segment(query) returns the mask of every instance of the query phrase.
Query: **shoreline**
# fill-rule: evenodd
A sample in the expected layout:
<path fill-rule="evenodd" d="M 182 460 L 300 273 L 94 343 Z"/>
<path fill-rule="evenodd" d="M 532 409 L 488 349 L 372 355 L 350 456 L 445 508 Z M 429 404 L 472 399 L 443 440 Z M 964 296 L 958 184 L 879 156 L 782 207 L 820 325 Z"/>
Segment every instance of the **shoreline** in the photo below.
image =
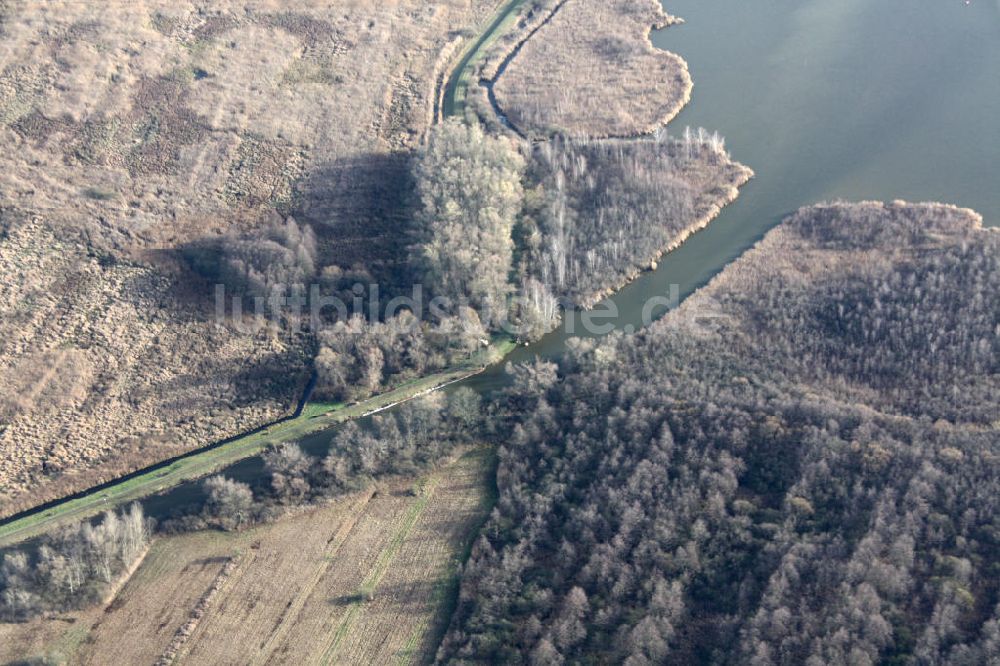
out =
<path fill-rule="evenodd" d="M 733 203 L 739 198 L 741 191 L 755 176 L 755 172 L 747 166 L 733 161 L 733 166 L 738 170 L 739 175 L 720 198 L 710 201 L 702 202 L 698 207 L 703 212 L 689 225 L 683 229 L 664 247 L 638 267 L 634 267 L 626 278 L 616 286 L 607 288 L 594 294 L 576 305 L 586 311 L 591 310 L 604 300 L 612 296 L 647 273 L 655 272 L 660 262 L 664 257 L 682 246 L 691 236 L 704 229 L 722 213 L 724 209 Z"/>
<path fill-rule="evenodd" d="M 495 49 L 486 55 L 480 66 L 477 96 L 478 107 L 486 106 L 492 114 L 490 118 L 483 118 L 479 108 L 475 111 L 485 125 L 492 128 L 501 128 L 529 141 L 532 135 L 515 125 L 496 97 L 495 86 L 510 65 L 520 53 L 523 47 L 554 19 L 570 0 L 558 0 L 552 7 L 521 27 L 519 34 L 503 49 Z M 625 278 L 611 286 L 594 293 L 573 305 L 590 311 L 599 303 L 635 281 L 647 272 L 651 272 L 664 256 L 677 249 L 694 234 L 705 228 L 728 206 L 738 199 L 741 189 L 756 176 L 752 168 L 732 160 L 732 165 L 738 172 L 721 197 L 714 200 L 699 203 L 700 214 L 665 246 L 630 270 Z M 587 135 L 587 141 L 632 141 L 646 139 L 668 125 L 691 102 L 694 84 L 687 61 L 677 53 L 658 48 L 652 41 L 653 32 L 685 23 L 683 19 L 668 13 L 658 6 L 657 16 L 645 34 L 643 46 L 647 52 L 666 54 L 679 62 L 683 84 L 681 97 L 658 118 L 645 128 L 626 135 Z"/>

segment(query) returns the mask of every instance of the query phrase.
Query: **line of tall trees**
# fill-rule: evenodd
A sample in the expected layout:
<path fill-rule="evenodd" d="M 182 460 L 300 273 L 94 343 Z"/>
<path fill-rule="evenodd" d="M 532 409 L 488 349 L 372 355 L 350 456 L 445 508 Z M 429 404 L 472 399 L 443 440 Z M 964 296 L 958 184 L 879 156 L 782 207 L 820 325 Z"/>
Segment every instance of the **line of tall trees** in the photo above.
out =
<path fill-rule="evenodd" d="M 362 489 L 380 479 L 395 475 L 413 475 L 430 468 L 460 445 L 474 441 L 480 436 L 483 425 L 481 399 L 472 389 L 461 387 L 446 395 L 436 392 L 407 402 L 397 408 L 362 421 L 348 421 L 331 436 L 328 449 L 322 456 L 309 454 L 294 442 L 282 443 L 263 453 L 264 473 L 253 485 L 218 474 L 203 481 L 203 501 L 186 515 L 173 517 L 163 525 L 166 531 L 186 531 L 209 528 L 235 530 L 280 516 L 288 507 L 306 504 Z"/>
<path fill-rule="evenodd" d="M 949 207 L 864 204 L 824 206 L 801 211 L 665 319 L 639 335 L 573 343 L 563 360 L 516 366 L 493 427 L 500 445 L 499 501 L 463 572 L 458 606 L 438 661 L 509 663 L 903 664 L 987 664 L 1000 660 L 1000 372 L 996 330 L 1000 301 L 1000 235 L 980 229 L 969 213 Z"/>
<path fill-rule="evenodd" d="M 150 527 L 139 504 L 135 503 L 120 513 L 105 512 L 97 522 L 85 522 L 59 530 L 42 538 L 37 548 L 12 549 L 4 551 L 0 560 L 0 621 L 23 621 L 49 611 L 57 612 L 82 607 L 99 599 L 118 576 L 132 565 L 148 545 Z"/>
<path fill-rule="evenodd" d="M 512 230 L 523 205 L 522 176 L 526 164 L 517 146 L 507 139 L 487 136 L 479 125 L 468 125 L 454 118 L 443 123 L 430 133 L 427 145 L 414 164 L 416 195 L 419 199 L 414 228 L 415 241 L 411 263 L 432 296 L 448 299 L 452 308 L 466 303 L 491 320 L 506 316 L 508 296 L 514 291 L 510 279 L 513 250 Z"/>
<path fill-rule="evenodd" d="M 523 206 L 522 182 L 525 162 L 518 145 L 510 140 L 488 136 L 479 126 L 450 120 L 432 129 L 427 144 L 414 159 L 413 173 L 415 206 L 410 261 L 412 276 L 429 302 L 421 304 L 422 321 L 410 310 L 373 320 L 356 314 L 346 321 L 339 321 L 321 332 L 316 362 L 321 396 L 346 401 L 362 399 L 422 373 L 437 371 L 465 359 L 488 343 L 491 333 L 504 329 L 516 332 L 510 325 L 525 321 L 524 337 L 541 335 L 559 313 L 554 298 L 547 298 L 537 282 L 528 285 L 525 297 L 509 302 L 516 289 L 511 281 L 514 245 L 513 230 Z"/>

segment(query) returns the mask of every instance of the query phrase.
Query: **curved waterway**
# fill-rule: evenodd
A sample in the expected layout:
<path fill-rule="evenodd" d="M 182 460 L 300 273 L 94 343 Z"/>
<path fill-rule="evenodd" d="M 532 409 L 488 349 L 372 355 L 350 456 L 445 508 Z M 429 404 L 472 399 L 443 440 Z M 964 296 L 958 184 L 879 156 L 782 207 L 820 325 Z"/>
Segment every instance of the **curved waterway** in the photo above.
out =
<path fill-rule="evenodd" d="M 822 200 L 905 199 L 915 201 L 938 200 L 974 208 L 984 215 L 986 225 L 1000 222 L 1000 180 L 996 163 L 1000 150 L 1000 10 L 999 0 L 908 0 L 904 2 L 883 0 L 670 0 L 664 8 L 688 22 L 653 35 L 654 44 L 682 55 L 689 63 L 695 84 L 692 102 L 669 127 L 677 134 L 688 124 L 724 133 L 734 158 L 753 168 L 758 176 L 712 224 L 662 260 L 658 270 L 645 274 L 596 308 L 600 312 L 614 307 L 618 316 L 593 321 L 633 331 L 644 322 L 643 310 L 651 298 L 690 295 L 793 210 Z M 509 358 L 514 361 L 560 355 L 570 334 L 565 326 L 534 345 L 516 350 Z M 188 484 L 147 502 L 150 514 L 161 515 L 198 495 L 197 484 Z M 493 368 L 462 383 L 486 394 L 504 383 L 503 368 Z M 262 473 L 260 458 L 243 461 L 225 473 L 246 480 Z M 313 453 L 322 453 L 331 437 L 329 431 L 309 438 L 302 445 Z M 569 313 L 575 335 L 586 335 L 580 313 Z M 662 305 L 652 310 L 654 316 L 666 310 Z"/>
<path fill-rule="evenodd" d="M 631 332 L 643 324 L 643 310 L 654 296 L 670 300 L 672 290 L 682 298 L 699 288 L 794 209 L 828 199 L 941 201 L 977 209 L 988 226 L 1000 223 L 1000 0 L 960 0 L 814 0 L 791 2 L 784 0 L 669 0 L 663 8 L 687 22 L 653 34 L 654 45 L 678 53 L 687 60 L 694 80 L 693 100 L 668 127 L 677 135 L 688 125 L 722 132 L 735 159 L 755 169 L 756 177 L 715 221 L 661 261 L 659 269 L 644 275 L 596 308 L 617 311 L 617 317 L 592 320 Z M 569 336 L 564 328 L 530 347 L 513 353 L 511 360 L 558 356 Z M 466 385 L 488 390 L 503 381 L 497 370 L 467 380 Z M 570 317 L 577 335 L 587 335 L 578 312 Z M 654 317 L 667 308 L 651 307 Z"/>

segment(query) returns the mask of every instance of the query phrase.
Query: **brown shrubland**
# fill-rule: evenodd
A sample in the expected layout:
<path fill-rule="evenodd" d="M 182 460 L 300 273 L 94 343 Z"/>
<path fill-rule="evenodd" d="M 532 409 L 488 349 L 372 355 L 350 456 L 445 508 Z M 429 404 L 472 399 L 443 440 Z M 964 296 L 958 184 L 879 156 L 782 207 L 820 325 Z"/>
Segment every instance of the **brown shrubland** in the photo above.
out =
<path fill-rule="evenodd" d="M 312 340 L 276 328 L 248 334 L 213 322 L 213 289 L 182 261 L 180 249 L 209 238 L 252 231 L 290 213 L 317 233 L 321 265 L 369 265 L 374 272 L 391 273 L 406 249 L 400 238 L 401 196 L 408 175 L 404 150 L 416 144 L 429 121 L 435 68 L 454 31 L 477 24 L 493 7 L 487 2 L 397 2 L 297 3 L 294 12 L 275 2 L 113 2 L 96 12 L 90 2 L 4 3 L 0 54 L 0 199 L 0 374 L 7 392 L 0 406 L 0 516 L 265 423 L 289 411 L 307 380 Z"/>
<path fill-rule="evenodd" d="M 655 0 L 567 0 L 536 11 L 549 17 L 523 45 L 510 44 L 503 60 L 493 75 L 488 69 L 483 74 L 496 77 L 495 93 L 498 104 L 516 128 L 529 135 L 548 135 L 554 132 L 595 138 L 633 136 L 651 132 L 674 117 L 688 101 L 692 86 L 686 63 L 677 55 L 653 48 L 648 36 L 650 29 L 672 25 L 678 20 L 666 14 Z"/>

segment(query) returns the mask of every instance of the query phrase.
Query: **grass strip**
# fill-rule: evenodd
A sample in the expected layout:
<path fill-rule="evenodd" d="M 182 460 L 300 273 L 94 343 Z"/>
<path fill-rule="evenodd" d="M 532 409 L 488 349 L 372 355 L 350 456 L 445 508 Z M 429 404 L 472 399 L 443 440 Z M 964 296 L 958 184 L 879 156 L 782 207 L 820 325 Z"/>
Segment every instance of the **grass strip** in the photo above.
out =
<path fill-rule="evenodd" d="M 346 421 L 378 411 L 478 373 L 482 371 L 485 351 L 464 365 L 404 383 L 394 389 L 351 405 L 314 403 L 308 404 L 299 417 L 285 421 L 267 429 L 179 459 L 165 467 L 157 467 L 124 479 L 120 482 L 85 495 L 68 499 L 43 511 L 12 520 L 0 525 L 0 548 L 38 536 L 62 524 L 79 521 L 99 513 L 171 488 L 184 482 L 207 476 L 243 459 L 257 455 L 273 445 L 296 440 Z M 505 340 L 496 344 L 495 349 L 505 356 L 514 347 L 514 342 Z"/>
<path fill-rule="evenodd" d="M 526 0 L 511 0 L 503 5 L 480 36 L 466 47 L 459 62 L 446 82 L 442 113 L 446 117 L 455 116 L 464 117 L 469 84 L 475 67 L 495 40 L 512 26 L 518 16 L 518 11 Z"/>

